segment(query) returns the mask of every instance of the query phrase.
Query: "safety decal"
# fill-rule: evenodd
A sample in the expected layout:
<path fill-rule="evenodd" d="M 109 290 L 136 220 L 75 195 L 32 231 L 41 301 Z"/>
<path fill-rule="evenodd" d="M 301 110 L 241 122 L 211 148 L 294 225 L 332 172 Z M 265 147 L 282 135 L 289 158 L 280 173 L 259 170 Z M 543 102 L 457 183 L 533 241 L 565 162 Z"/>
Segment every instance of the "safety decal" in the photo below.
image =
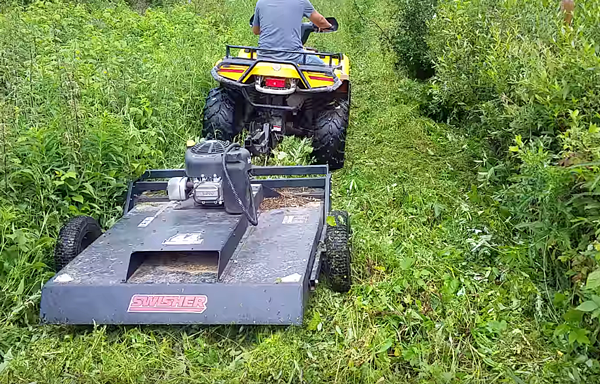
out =
<path fill-rule="evenodd" d="M 309 216 L 307 215 L 285 215 L 283 219 L 282 224 L 304 224 L 308 222 Z"/>
<path fill-rule="evenodd" d="M 146 217 L 138 226 L 138 227 L 143 228 L 147 227 L 154 219 L 154 217 L 152 216 L 148 217 Z"/>
<path fill-rule="evenodd" d="M 181 233 L 183 234 L 178 234 L 171 237 L 162 242 L 165 245 L 187 245 L 202 244 L 204 240 L 202 234 L 203 233 Z"/>

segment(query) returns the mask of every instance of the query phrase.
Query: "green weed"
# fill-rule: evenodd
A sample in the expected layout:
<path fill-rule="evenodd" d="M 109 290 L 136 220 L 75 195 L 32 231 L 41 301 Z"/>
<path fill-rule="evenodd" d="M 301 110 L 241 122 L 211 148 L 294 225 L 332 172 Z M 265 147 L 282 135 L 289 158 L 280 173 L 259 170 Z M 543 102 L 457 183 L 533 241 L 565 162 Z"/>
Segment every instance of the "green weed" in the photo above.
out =
<path fill-rule="evenodd" d="M 506 247 L 513 231 L 480 177 L 490 170 L 487 163 L 476 163 L 486 148 L 464 132 L 419 115 L 424 88 L 395 72 L 396 58 L 386 50 L 379 27 L 388 31 L 395 26 L 395 3 L 375 0 L 315 2 L 322 14 L 339 18 L 341 31 L 313 37 L 311 46 L 348 54 L 352 61 L 353 102 L 348 134 L 346 167 L 334 174 L 333 205 L 352 214 L 355 286 L 344 296 L 320 286 L 310 300 L 303 327 L 192 326 L 186 327 L 63 327 L 36 325 L 40 286 L 51 274 L 50 259 L 57 230 L 69 215 L 91 213 L 109 227 L 119 215 L 119 204 L 125 181 L 148 167 L 180 166 L 185 139 L 197 136 L 203 98 L 213 84 L 208 70 L 223 52 L 224 43 L 256 43 L 246 24 L 255 2 L 214 0 L 147 10 L 142 16 L 121 2 L 76 4 L 59 1 L 38 2 L 27 8 L 10 8 L 0 15 L 1 48 L 0 106 L 3 135 L 2 202 L 0 206 L 0 322 L 0 383 L 265 383 L 402 383 L 583 382 L 593 380 L 598 368 L 592 352 L 567 348 L 595 337 L 579 327 L 582 311 L 568 312 L 570 297 L 555 296 L 553 305 L 568 313 L 568 327 L 557 332 L 535 271 L 519 262 L 530 249 L 526 243 Z M 309 156 L 307 142 L 287 139 L 279 152 L 303 163 Z M 516 157 L 546 159 L 525 144 Z M 533 162 L 521 171 L 543 176 L 544 168 Z M 583 309 L 590 319 L 597 309 L 589 302 Z M 563 196 L 558 186 L 545 199 Z M 599 288 L 593 278 L 588 289 Z"/>

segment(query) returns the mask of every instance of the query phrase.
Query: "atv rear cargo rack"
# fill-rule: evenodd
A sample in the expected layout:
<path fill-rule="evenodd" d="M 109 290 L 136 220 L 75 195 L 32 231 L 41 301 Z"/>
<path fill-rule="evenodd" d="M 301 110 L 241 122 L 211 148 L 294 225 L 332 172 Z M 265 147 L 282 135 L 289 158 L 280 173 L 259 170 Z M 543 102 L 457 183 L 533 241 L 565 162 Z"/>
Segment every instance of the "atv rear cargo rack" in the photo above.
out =
<path fill-rule="evenodd" d="M 306 88 L 297 88 L 295 92 L 302 93 L 323 93 L 332 92 L 338 89 L 342 84 L 341 79 L 335 74 L 335 70 L 341 67 L 340 65 L 334 66 L 332 61 L 334 57 L 341 61 L 343 57 L 342 53 L 303 52 L 293 51 L 264 49 L 255 47 L 226 45 L 226 57 L 211 70 L 211 74 L 216 81 L 236 88 L 255 87 L 254 83 L 243 83 L 246 78 L 253 70 L 258 63 L 270 63 L 276 65 L 289 65 L 295 68 L 303 84 Z M 292 61 L 279 60 L 264 58 L 257 59 L 232 56 L 230 50 L 231 48 L 247 50 L 250 53 L 260 51 L 264 51 L 280 53 L 291 53 L 303 55 L 304 61 L 308 55 L 319 56 L 329 56 L 330 65 L 319 65 L 299 64 Z M 303 73 L 304 71 L 317 72 L 332 77 L 334 81 L 332 85 L 313 88 Z M 249 67 L 240 75 L 239 80 L 234 80 L 223 77 L 217 72 L 225 65 L 241 65 Z M 253 106 L 261 108 L 273 108 L 273 105 L 266 105 L 254 104 Z M 245 93 L 245 97 L 251 104 L 252 102 Z M 289 110 L 285 108 L 274 108 L 278 109 Z"/>
<path fill-rule="evenodd" d="M 269 53 L 282 53 L 299 54 L 303 56 L 303 60 L 302 65 L 306 65 L 306 56 L 329 56 L 329 62 L 328 66 L 333 67 L 333 58 L 337 58 L 340 63 L 343 58 L 343 54 L 341 53 L 312 52 L 308 51 L 294 51 L 290 50 L 270 49 L 261 48 L 248 46 L 226 45 L 226 58 L 232 58 L 237 56 L 231 56 L 230 52 L 231 48 L 236 49 L 243 49 L 245 53 L 250 53 L 251 58 L 255 52 L 258 56 L 258 51 Z M 256 59 L 248 58 L 247 60 L 258 60 Z M 285 64 L 291 63 L 286 61 Z M 281 61 L 276 61 L 279 62 L 284 63 Z M 265 60 L 259 59 L 263 61 Z"/>

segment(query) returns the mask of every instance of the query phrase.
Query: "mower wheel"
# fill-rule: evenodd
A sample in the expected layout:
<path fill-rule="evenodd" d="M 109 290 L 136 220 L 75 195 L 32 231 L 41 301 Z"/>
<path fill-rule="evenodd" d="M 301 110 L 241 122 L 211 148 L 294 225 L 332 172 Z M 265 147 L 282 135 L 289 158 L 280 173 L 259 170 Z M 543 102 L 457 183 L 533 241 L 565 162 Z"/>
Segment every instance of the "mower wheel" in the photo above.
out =
<path fill-rule="evenodd" d="M 60 231 L 54 254 L 55 262 L 55 267 L 57 272 L 61 270 L 93 242 L 102 234 L 102 230 L 99 224 L 94 218 L 87 216 L 78 216 L 71 219 Z"/>
<path fill-rule="evenodd" d="M 324 164 L 328 164 L 331 170 L 341 169 L 344 165 L 345 151 L 345 141 L 349 115 L 349 105 L 347 101 L 343 100 L 339 100 L 325 109 L 321 110 L 316 117 L 315 122 L 315 130 L 313 138 L 313 144 L 314 154 L 318 163 Z"/>
<path fill-rule="evenodd" d="M 203 129 L 202 133 L 204 138 L 209 139 L 214 139 L 226 141 L 232 141 L 235 136 L 239 133 L 236 129 L 235 122 L 235 101 L 230 92 L 224 88 L 214 88 L 209 92 L 203 112 Z"/>
<path fill-rule="evenodd" d="M 345 211 L 332 211 L 329 216 L 330 223 L 327 223 L 325 238 L 325 244 L 326 250 L 323 255 L 322 265 L 324 272 L 330 283 L 332 289 L 337 292 L 348 292 L 351 286 L 351 272 L 350 229 L 349 214 Z M 331 217 L 335 221 L 335 225 L 331 225 Z"/>

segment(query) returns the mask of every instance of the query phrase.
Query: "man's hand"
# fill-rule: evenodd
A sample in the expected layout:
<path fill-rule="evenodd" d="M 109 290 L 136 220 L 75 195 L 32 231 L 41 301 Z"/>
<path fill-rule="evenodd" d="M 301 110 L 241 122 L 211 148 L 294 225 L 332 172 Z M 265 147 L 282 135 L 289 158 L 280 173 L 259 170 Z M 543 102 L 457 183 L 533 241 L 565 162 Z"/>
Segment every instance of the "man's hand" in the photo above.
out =
<path fill-rule="evenodd" d="M 252 29 L 253 33 L 256 35 L 260 35 L 260 26 L 253 26 Z"/>
<path fill-rule="evenodd" d="M 313 11 L 309 18 L 310 21 L 321 31 L 330 29 L 332 26 L 320 13 L 315 10 L 316 11 Z"/>

